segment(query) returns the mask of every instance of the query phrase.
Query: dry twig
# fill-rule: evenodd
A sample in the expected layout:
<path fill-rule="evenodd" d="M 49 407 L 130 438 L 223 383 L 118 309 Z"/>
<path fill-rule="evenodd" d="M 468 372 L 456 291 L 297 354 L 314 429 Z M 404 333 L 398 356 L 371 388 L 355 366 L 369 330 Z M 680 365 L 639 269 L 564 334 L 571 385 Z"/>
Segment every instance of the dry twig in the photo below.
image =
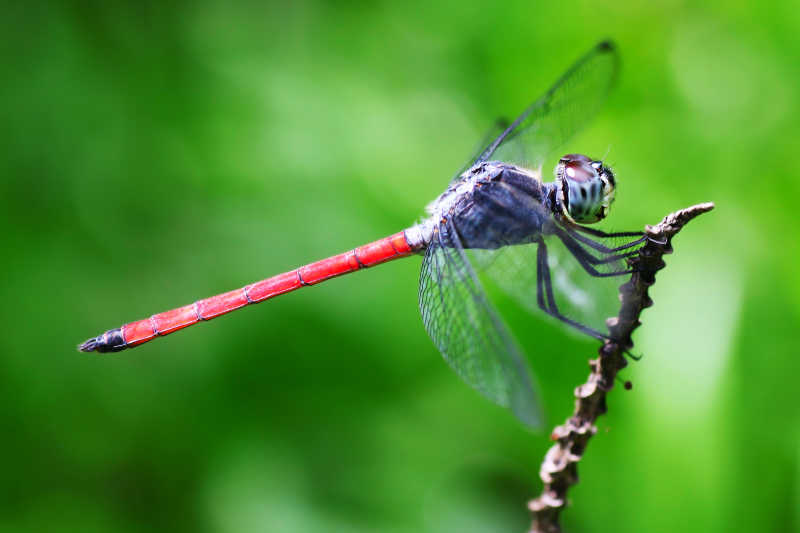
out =
<path fill-rule="evenodd" d="M 590 361 L 591 372 L 587 382 L 577 387 L 574 392 L 576 399 L 574 413 L 564 424 L 556 427 L 550 437 L 557 442 L 546 453 L 540 469 L 540 476 L 544 484 L 541 495 L 528 504 L 533 514 L 531 533 L 555 533 L 560 531 L 558 520 L 560 512 L 566 505 L 568 488 L 578 482 L 577 462 L 581 459 L 588 441 L 596 432 L 595 419 L 607 411 L 606 394 L 613 387 L 616 374 L 627 365 L 624 353 L 632 348 L 631 334 L 640 324 L 639 317 L 643 309 L 653 305 L 648 295 L 648 288 L 655 283 L 655 273 L 666 266 L 661 256 L 672 252 L 671 239 L 681 230 L 684 225 L 697 216 L 714 208 L 713 203 L 703 203 L 669 214 L 657 226 L 646 226 L 646 233 L 650 238 L 631 261 L 634 269 L 631 279 L 619 288 L 621 305 L 618 316 L 606 320 L 613 341 L 606 341 L 599 351 L 599 357 Z"/>

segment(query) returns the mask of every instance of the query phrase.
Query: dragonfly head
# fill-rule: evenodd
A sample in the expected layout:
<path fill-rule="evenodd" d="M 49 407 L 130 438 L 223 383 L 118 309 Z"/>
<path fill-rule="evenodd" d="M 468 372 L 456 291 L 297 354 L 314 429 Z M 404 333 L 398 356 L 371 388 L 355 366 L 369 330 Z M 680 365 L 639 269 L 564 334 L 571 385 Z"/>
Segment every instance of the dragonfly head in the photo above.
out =
<path fill-rule="evenodd" d="M 557 207 L 568 220 L 580 224 L 594 223 L 603 219 L 608 213 L 610 206 L 614 199 L 616 182 L 612 170 L 600 161 L 593 160 L 585 155 L 575 154 L 568 154 L 561 158 L 555 170 L 556 184 L 556 197 Z"/>

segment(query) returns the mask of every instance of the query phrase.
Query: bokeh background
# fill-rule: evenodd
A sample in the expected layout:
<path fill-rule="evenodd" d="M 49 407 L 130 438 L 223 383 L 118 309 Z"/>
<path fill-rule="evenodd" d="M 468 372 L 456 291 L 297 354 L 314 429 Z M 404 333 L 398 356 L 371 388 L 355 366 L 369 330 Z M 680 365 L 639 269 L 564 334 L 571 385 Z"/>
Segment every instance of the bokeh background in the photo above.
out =
<path fill-rule="evenodd" d="M 74 345 L 101 331 L 281 272 L 399 230 L 417 220 L 496 117 L 516 115 L 582 53 L 604 36 L 616 39 L 624 62 L 620 82 L 601 115 L 566 149 L 610 156 L 621 184 L 608 229 L 639 228 L 678 208 L 712 199 L 718 208 L 686 227 L 651 293 L 655 302 L 634 340 L 644 359 L 623 372 L 635 390 L 612 392 L 609 411 L 579 468 L 582 478 L 562 519 L 566 531 L 797 531 L 800 527 L 800 431 L 797 396 L 800 289 L 798 262 L 800 11 L 795 2 L 665 2 L 365 3 L 279 2 L 273 3 L 182 2 L 8 3 L 0 20 L 0 190 L 2 233 L 0 401 L 0 531 L 296 531 L 300 532 L 523 531 L 530 523 L 525 502 L 539 493 L 538 466 L 550 443 L 546 433 L 532 433 L 463 384 L 441 359 L 424 332 L 415 302 L 419 259 L 400 261 L 307 289 L 117 355 L 79 354 Z M 536 371 L 550 424 L 560 423 L 573 407 L 572 388 L 585 379 L 596 344 L 547 321 L 527 317 L 499 302 Z"/>

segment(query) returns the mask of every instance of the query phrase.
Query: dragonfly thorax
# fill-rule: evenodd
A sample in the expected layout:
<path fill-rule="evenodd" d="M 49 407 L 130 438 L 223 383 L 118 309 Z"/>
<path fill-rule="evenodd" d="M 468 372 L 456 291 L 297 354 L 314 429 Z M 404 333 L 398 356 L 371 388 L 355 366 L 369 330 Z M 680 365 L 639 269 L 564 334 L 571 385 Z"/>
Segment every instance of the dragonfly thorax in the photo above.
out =
<path fill-rule="evenodd" d="M 506 245 L 532 242 L 545 232 L 552 213 L 552 207 L 549 197 L 553 186 L 542 184 L 539 173 L 509 164 L 496 161 L 489 161 L 474 165 L 453 181 L 444 193 L 428 206 L 429 218 L 405 232 L 413 246 L 425 247 L 437 238 L 436 232 L 444 228 L 455 231 L 464 248 L 495 249 Z"/>
<path fill-rule="evenodd" d="M 556 207 L 567 219 L 580 224 L 595 223 L 605 218 L 614 199 L 616 182 L 612 170 L 600 161 L 594 160 L 584 155 L 576 154 L 569 154 L 562 157 L 555 169 L 556 187 Z"/>

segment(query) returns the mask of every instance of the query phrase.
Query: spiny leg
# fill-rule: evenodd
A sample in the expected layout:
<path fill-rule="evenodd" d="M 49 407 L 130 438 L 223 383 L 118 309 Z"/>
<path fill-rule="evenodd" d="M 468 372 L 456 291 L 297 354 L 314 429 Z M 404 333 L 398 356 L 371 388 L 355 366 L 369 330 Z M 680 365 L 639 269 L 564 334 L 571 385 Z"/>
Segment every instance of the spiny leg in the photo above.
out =
<path fill-rule="evenodd" d="M 593 265 L 605 264 L 624 259 L 633 256 L 636 252 L 614 255 L 601 259 L 594 256 L 584 249 L 564 231 L 556 230 L 556 235 L 558 236 L 588 274 L 594 277 L 611 277 L 620 276 L 632 273 L 632 269 L 623 270 L 608 272 L 599 272 Z"/>
<path fill-rule="evenodd" d="M 599 340 L 606 340 L 610 337 L 599 332 L 563 315 L 558 309 L 553 291 L 549 268 L 547 260 L 547 249 L 545 243 L 540 240 L 537 245 L 537 302 L 539 307 L 548 314 L 575 328 L 583 333 Z"/>
<path fill-rule="evenodd" d="M 602 253 L 609 254 L 628 249 L 644 242 L 647 238 L 647 236 L 639 234 L 639 238 L 616 247 L 608 247 L 580 234 L 576 229 L 566 227 L 565 230 L 571 237 L 589 246 Z"/>
<path fill-rule="evenodd" d="M 664 245 L 667 241 L 660 240 L 650 234 L 644 234 L 641 232 L 615 232 L 609 233 L 589 227 L 577 225 L 575 226 L 577 230 L 597 237 L 608 238 L 639 236 L 656 243 Z"/>
<path fill-rule="evenodd" d="M 567 247 L 573 254 L 583 269 L 591 276 L 600 278 L 620 276 L 633 273 L 632 269 L 607 272 L 599 272 L 592 264 L 595 259 L 567 236 L 558 235 Z"/>
<path fill-rule="evenodd" d="M 644 236 L 642 232 L 614 232 L 608 233 L 601 230 L 580 225 L 576 225 L 575 228 L 579 231 L 598 237 L 605 238 L 630 237 L 640 237 Z"/>

